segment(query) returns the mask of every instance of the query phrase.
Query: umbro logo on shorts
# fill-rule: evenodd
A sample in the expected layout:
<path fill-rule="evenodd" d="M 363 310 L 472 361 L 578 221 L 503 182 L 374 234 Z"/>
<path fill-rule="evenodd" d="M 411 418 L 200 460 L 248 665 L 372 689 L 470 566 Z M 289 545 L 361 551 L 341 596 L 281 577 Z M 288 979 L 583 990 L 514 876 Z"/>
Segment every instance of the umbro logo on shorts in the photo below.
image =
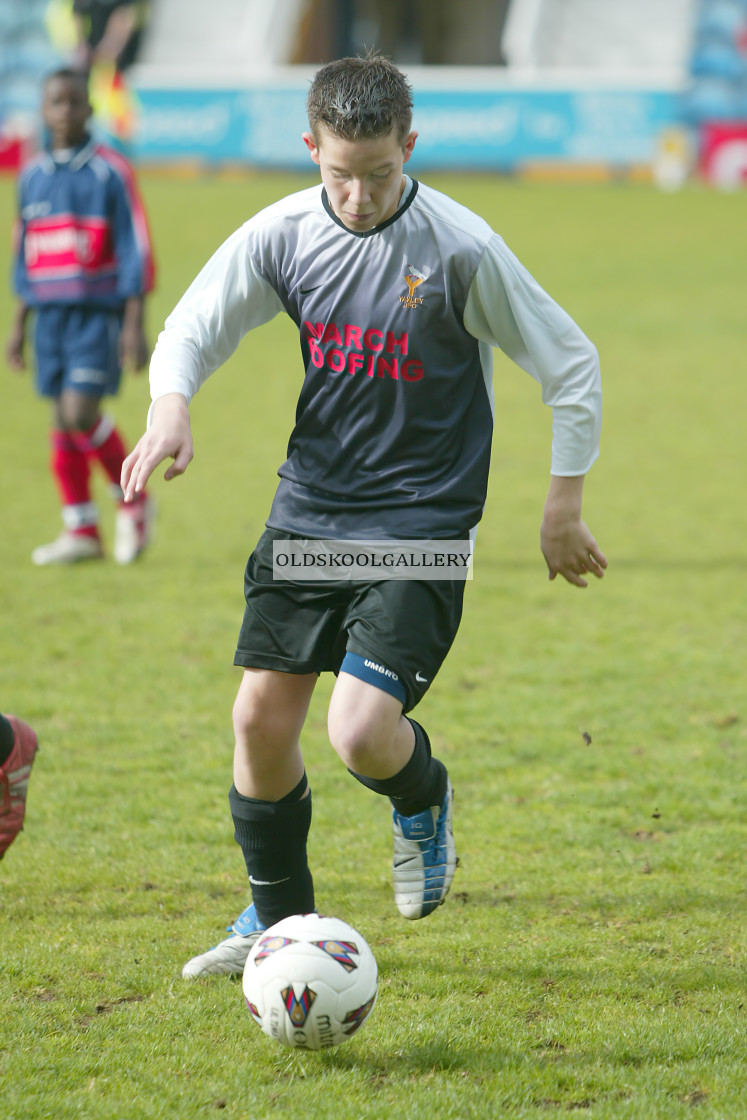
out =
<path fill-rule="evenodd" d="M 397 674 L 381 665 L 369 659 L 365 659 L 364 663 L 366 667 L 375 671 L 395 681 L 400 680 Z"/>

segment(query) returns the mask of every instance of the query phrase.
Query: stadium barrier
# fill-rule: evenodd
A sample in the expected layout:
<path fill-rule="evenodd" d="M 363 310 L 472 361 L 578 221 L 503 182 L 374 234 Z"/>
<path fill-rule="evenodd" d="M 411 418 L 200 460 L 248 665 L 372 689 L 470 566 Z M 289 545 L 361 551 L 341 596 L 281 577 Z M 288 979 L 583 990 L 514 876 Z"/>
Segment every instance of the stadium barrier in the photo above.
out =
<path fill-rule="evenodd" d="M 414 127 L 418 130 L 417 168 L 480 170 L 506 172 L 535 168 L 588 168 L 627 169 L 652 165 L 661 133 L 681 122 L 682 86 L 672 78 L 640 85 L 628 77 L 591 80 L 581 75 L 518 81 L 497 70 L 425 68 L 408 72 L 415 91 Z M 299 136 L 307 126 L 303 103 L 312 71 L 291 67 L 268 80 L 238 88 L 174 83 L 157 85 L 135 75 L 133 84 L 140 113 L 132 154 L 142 163 L 244 164 L 293 170 L 308 169 L 308 156 Z"/>

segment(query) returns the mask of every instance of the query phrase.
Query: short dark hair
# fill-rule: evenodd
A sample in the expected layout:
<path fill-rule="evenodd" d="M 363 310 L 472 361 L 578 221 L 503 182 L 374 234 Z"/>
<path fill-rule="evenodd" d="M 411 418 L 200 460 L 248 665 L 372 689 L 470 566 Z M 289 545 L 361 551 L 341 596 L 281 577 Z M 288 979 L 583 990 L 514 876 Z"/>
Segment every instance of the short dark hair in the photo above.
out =
<path fill-rule="evenodd" d="M 377 54 L 370 54 L 365 57 L 352 57 L 336 60 L 322 67 L 314 77 L 307 98 L 307 110 L 310 128 L 318 145 L 318 127 L 321 123 L 336 136 L 347 140 L 369 139 L 395 132 L 399 141 L 403 146 L 410 131 L 412 119 L 412 89 L 404 75 L 389 59 Z"/>
<path fill-rule="evenodd" d="M 54 80 L 62 80 L 71 81 L 80 84 L 88 92 L 88 76 L 86 72 L 68 67 L 59 67 L 45 74 L 43 80 L 43 87 L 45 87 Z"/>

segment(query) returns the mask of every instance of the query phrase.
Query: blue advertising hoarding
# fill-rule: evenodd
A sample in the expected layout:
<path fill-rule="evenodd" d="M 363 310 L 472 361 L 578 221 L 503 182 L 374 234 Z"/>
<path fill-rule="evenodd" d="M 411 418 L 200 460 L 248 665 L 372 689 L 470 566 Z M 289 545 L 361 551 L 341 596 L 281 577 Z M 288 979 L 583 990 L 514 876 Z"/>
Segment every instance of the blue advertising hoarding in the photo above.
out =
<path fill-rule="evenodd" d="M 416 152 L 418 168 L 458 168 L 514 170 L 534 161 L 549 161 L 625 165 L 650 163 L 661 131 L 681 121 L 681 92 L 670 89 L 585 86 L 574 88 L 425 88 L 416 94 L 413 126 L 420 132 Z M 307 126 L 304 108 L 306 83 L 235 89 L 171 89 L 137 88 L 141 118 L 133 154 L 142 162 L 197 160 L 212 164 L 245 163 L 260 167 L 307 169 L 309 158 L 300 136 Z"/>

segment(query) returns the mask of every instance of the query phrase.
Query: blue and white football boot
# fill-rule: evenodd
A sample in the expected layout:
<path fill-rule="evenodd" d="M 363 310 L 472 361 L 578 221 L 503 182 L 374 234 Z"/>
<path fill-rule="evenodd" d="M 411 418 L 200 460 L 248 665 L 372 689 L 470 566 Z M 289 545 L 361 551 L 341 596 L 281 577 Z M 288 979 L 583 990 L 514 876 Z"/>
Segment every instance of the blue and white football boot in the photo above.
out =
<path fill-rule="evenodd" d="M 227 929 L 231 935 L 206 952 L 193 958 L 186 963 L 182 971 L 183 978 L 190 979 L 213 975 L 242 975 L 247 958 L 253 946 L 266 927 L 258 920 L 253 902 L 242 913 Z"/>
<path fill-rule="evenodd" d="M 393 872 L 395 902 L 401 914 L 406 918 L 414 920 L 427 916 L 443 903 L 452 883 L 458 861 L 452 831 L 452 812 L 453 792 L 449 780 L 443 803 L 409 817 L 393 812 L 394 847 Z"/>

